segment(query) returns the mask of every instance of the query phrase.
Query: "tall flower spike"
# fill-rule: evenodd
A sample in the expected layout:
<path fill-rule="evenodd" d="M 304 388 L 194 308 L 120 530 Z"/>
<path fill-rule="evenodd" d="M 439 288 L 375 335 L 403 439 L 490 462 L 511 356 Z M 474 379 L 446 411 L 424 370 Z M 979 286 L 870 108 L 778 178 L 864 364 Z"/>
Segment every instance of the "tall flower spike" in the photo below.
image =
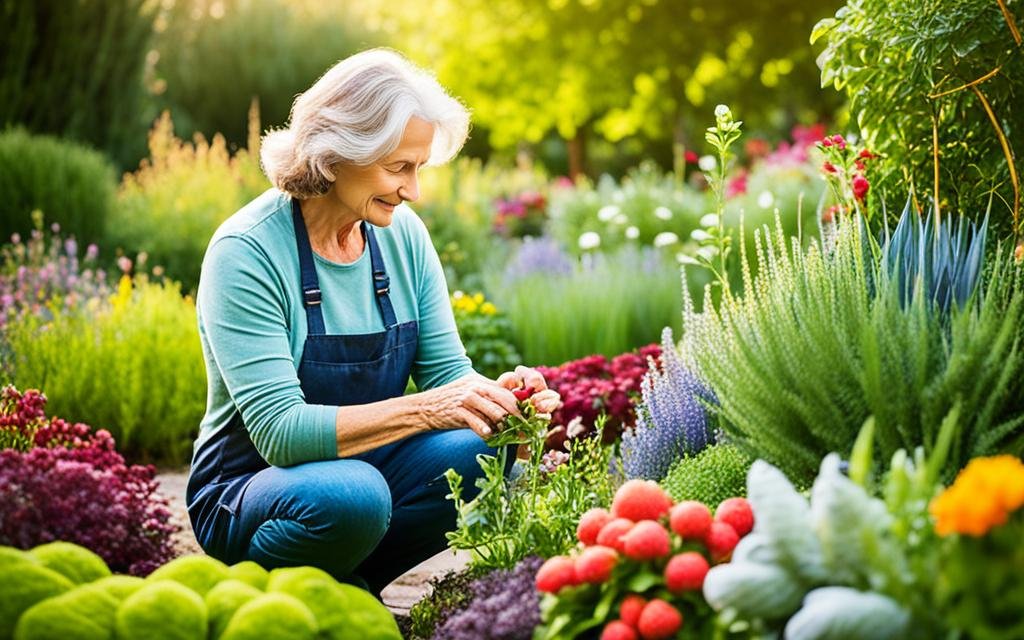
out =
<path fill-rule="evenodd" d="M 662 335 L 662 354 L 660 370 L 652 363 L 641 384 L 642 401 L 638 407 L 636 428 L 623 434 L 622 447 L 623 466 L 628 477 L 661 480 L 667 473 L 672 464 L 685 453 L 697 453 L 713 442 L 714 437 L 704 402 L 716 402 L 713 393 L 688 369 L 675 345 L 671 329 L 666 327 Z"/>

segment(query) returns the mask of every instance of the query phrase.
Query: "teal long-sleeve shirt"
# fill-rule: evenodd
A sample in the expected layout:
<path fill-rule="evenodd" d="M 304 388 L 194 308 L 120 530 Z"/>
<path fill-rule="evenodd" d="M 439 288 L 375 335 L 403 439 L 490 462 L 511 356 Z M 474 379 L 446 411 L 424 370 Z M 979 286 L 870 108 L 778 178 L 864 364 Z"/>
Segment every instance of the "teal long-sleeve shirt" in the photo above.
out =
<path fill-rule="evenodd" d="M 337 458 L 336 406 L 306 404 L 297 375 L 307 331 L 290 197 L 271 188 L 224 222 L 212 237 L 203 261 L 197 296 L 197 316 L 208 381 L 207 409 L 195 445 L 196 450 L 239 415 L 260 455 L 275 467 Z M 374 229 L 390 279 L 390 296 L 399 322 L 418 321 L 419 337 L 412 375 L 419 390 L 437 387 L 469 374 L 473 370 L 457 332 L 441 264 L 423 222 L 405 205 L 396 208 L 390 227 Z M 362 334 L 382 331 L 384 326 L 374 297 L 368 249 L 353 264 L 335 263 L 313 254 L 321 291 L 326 334 Z"/>

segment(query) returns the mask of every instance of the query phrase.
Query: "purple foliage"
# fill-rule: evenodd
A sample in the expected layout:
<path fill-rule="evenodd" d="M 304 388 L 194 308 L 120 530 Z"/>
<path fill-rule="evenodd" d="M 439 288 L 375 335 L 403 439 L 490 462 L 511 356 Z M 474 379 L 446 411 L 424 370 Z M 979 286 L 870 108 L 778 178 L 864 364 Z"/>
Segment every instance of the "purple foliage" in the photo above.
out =
<path fill-rule="evenodd" d="M 661 370 L 652 363 L 641 384 L 642 401 L 638 406 L 636 426 L 623 434 L 621 449 L 624 468 L 628 477 L 661 480 L 667 473 L 671 465 L 685 453 L 697 453 L 715 441 L 705 403 L 716 402 L 713 393 L 685 366 L 673 340 L 671 329 L 666 327 L 662 336 Z"/>
<path fill-rule="evenodd" d="M 535 587 L 536 572 L 544 562 L 539 556 L 522 559 L 512 570 L 497 570 L 474 581 L 470 587 L 473 597 L 463 610 L 450 616 L 435 632 L 433 640 L 528 640 L 533 637 L 534 630 L 540 623 L 539 595 Z"/>
<path fill-rule="evenodd" d="M 570 275 L 573 271 L 573 261 L 556 240 L 545 235 L 539 238 L 526 237 L 506 269 L 506 281 L 511 283 L 518 279 L 532 274 L 553 275 Z"/>
<path fill-rule="evenodd" d="M 116 449 L 112 436 L 105 430 L 92 431 L 87 425 L 46 417 L 44 412 L 45 396 L 31 389 L 22 394 L 6 386 L 0 394 L 0 446 L 6 447 L 0 453 L 0 544 L 26 549 L 55 540 L 72 542 L 89 548 L 102 557 L 113 571 L 144 576 L 173 557 L 172 536 L 179 528 L 171 522 L 167 499 L 159 494 L 153 466 L 127 465 Z"/>

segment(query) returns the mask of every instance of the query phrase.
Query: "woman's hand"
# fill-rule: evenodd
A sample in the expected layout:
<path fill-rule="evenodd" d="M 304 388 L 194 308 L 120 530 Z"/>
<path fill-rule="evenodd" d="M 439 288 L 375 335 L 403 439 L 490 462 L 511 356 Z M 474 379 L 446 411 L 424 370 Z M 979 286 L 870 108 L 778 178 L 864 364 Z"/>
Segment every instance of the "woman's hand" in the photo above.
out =
<path fill-rule="evenodd" d="M 430 430 L 445 429 L 470 428 L 482 438 L 488 438 L 497 431 L 496 426 L 509 414 L 519 414 L 515 396 L 508 387 L 479 375 L 470 375 L 445 385 L 420 393 L 422 420 Z"/>
<path fill-rule="evenodd" d="M 514 371 L 505 373 L 498 377 L 497 384 L 507 389 L 513 390 L 520 389 L 532 389 L 534 393 L 530 397 L 536 410 L 540 414 L 550 414 L 561 406 L 560 395 L 553 390 L 549 389 L 543 376 L 535 369 L 520 365 Z"/>

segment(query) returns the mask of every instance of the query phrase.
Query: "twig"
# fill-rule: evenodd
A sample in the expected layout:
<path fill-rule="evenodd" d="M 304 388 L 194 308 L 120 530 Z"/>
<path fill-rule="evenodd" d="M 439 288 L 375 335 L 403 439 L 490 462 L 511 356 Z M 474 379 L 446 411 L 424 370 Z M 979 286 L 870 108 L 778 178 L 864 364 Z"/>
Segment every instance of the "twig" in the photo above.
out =
<path fill-rule="evenodd" d="M 941 223 L 939 182 L 940 182 L 939 159 L 938 126 L 938 114 L 933 110 L 932 117 L 933 141 L 932 139 L 933 153 L 934 179 L 934 208 L 936 219 L 936 231 L 940 227 Z"/>
<path fill-rule="evenodd" d="M 935 94 L 929 94 L 929 98 L 934 99 L 948 95 L 972 87 L 989 79 L 996 75 L 1001 70 L 1001 66 L 996 68 L 977 79 L 950 90 Z"/>
<path fill-rule="evenodd" d="M 1014 190 L 1013 219 L 1014 233 L 1015 237 L 1020 234 L 1019 219 L 1020 195 L 1019 182 L 1014 162 L 1013 154 L 1007 139 L 1000 126 L 995 114 L 986 98 L 976 86 L 971 87 L 981 102 L 995 130 L 1004 154 L 1008 163 L 1012 185 Z"/>
<path fill-rule="evenodd" d="M 1009 27 L 1015 41 L 1019 47 L 1022 43 L 1022 37 L 1015 23 L 1014 16 L 1010 13 L 1008 8 L 1003 0 L 997 0 L 1007 24 Z"/>

